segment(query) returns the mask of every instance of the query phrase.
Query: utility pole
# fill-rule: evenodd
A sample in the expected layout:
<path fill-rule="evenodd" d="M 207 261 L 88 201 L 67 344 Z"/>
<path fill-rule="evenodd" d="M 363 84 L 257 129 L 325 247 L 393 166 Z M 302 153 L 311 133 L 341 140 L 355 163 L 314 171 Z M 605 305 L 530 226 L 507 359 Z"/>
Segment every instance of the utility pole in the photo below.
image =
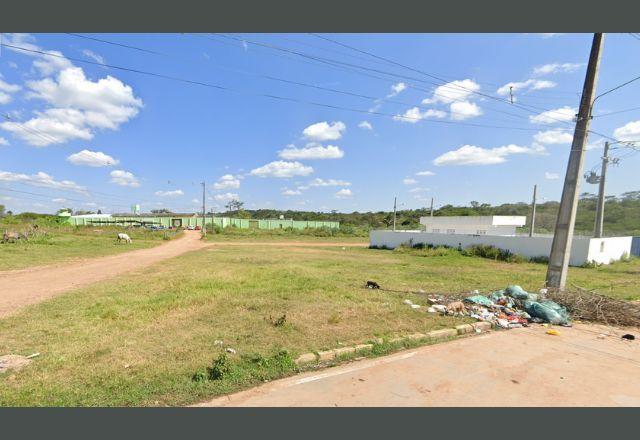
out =
<path fill-rule="evenodd" d="M 205 196 L 205 182 L 202 182 L 203 193 L 202 194 L 202 236 L 205 237 L 206 235 L 206 223 L 205 225 L 206 217 Z"/>
<path fill-rule="evenodd" d="M 537 185 L 534 185 L 531 212 L 531 219 L 530 226 L 529 237 L 532 237 L 534 232 L 535 225 L 536 207 L 536 203 Z"/>
<path fill-rule="evenodd" d="M 603 39 L 603 33 L 595 33 L 593 39 L 578 115 L 565 178 L 564 185 L 557 218 L 549 260 L 546 282 L 547 287 L 559 290 L 564 290 L 566 283 L 567 274 L 576 216 L 579 192 L 579 182 L 582 172 L 585 148 L 587 138 L 599 69 Z"/>
<path fill-rule="evenodd" d="M 433 209 L 434 203 L 434 199 L 432 196 L 431 200 L 430 211 L 430 217 L 433 217 Z"/>
<path fill-rule="evenodd" d="M 605 182 L 609 158 L 608 156 L 609 146 L 610 146 L 609 142 L 605 142 L 604 153 L 602 160 L 601 174 L 599 184 L 599 191 L 596 211 L 596 215 L 594 233 L 594 238 L 601 238 L 603 234 L 604 204 L 605 204 Z"/>
<path fill-rule="evenodd" d="M 396 205 L 397 197 L 394 197 L 394 205 L 393 222 L 393 230 L 395 233 L 396 229 Z"/>

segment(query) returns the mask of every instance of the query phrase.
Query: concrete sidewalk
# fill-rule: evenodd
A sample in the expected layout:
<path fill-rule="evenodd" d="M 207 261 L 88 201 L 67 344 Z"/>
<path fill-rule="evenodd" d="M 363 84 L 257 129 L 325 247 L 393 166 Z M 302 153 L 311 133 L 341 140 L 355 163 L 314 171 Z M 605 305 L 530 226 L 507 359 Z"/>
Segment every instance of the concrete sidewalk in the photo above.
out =
<path fill-rule="evenodd" d="M 402 352 L 381 358 L 358 361 L 341 366 L 299 375 L 235 394 L 215 399 L 197 406 L 640 406 L 640 342 L 619 339 L 624 332 L 604 327 L 578 324 L 572 328 L 555 327 L 561 336 L 546 335 L 546 327 L 539 326 L 496 332 Z"/>

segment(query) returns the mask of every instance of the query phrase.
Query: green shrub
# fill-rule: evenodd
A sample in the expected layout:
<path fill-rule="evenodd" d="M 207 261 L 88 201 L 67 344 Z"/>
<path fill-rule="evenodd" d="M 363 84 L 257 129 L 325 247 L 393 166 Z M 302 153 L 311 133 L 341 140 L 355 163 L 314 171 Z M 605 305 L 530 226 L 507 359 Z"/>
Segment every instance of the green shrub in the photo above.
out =
<path fill-rule="evenodd" d="M 472 245 L 461 251 L 462 255 L 469 256 L 474 256 L 512 263 L 522 263 L 528 261 L 525 258 L 506 249 L 502 249 L 491 245 L 477 244 L 479 245 Z"/>

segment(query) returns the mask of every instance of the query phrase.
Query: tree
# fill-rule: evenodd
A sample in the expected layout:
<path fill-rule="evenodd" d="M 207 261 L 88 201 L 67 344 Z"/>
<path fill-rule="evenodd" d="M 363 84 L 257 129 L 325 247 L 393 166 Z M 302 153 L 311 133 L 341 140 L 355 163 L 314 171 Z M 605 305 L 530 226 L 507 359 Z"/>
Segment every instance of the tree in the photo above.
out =
<path fill-rule="evenodd" d="M 99 209 L 98 208 L 97 214 L 102 214 L 102 211 Z"/>
<path fill-rule="evenodd" d="M 64 212 L 68 212 L 70 214 L 74 211 L 70 208 L 60 208 L 56 213 L 56 214 L 60 214 Z"/>
<path fill-rule="evenodd" d="M 172 214 L 173 212 L 168 209 L 164 208 L 160 209 L 153 209 L 152 208 L 151 213 L 156 214 Z"/>

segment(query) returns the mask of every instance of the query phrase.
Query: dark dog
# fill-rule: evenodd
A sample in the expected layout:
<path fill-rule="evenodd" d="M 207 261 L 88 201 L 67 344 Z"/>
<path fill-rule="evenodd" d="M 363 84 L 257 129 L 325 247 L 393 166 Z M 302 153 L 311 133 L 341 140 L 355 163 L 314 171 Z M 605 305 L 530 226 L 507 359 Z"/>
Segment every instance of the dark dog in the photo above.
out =
<path fill-rule="evenodd" d="M 380 289 L 380 288 L 379 284 L 374 281 L 367 281 L 366 286 L 367 288 L 372 289 Z"/>

